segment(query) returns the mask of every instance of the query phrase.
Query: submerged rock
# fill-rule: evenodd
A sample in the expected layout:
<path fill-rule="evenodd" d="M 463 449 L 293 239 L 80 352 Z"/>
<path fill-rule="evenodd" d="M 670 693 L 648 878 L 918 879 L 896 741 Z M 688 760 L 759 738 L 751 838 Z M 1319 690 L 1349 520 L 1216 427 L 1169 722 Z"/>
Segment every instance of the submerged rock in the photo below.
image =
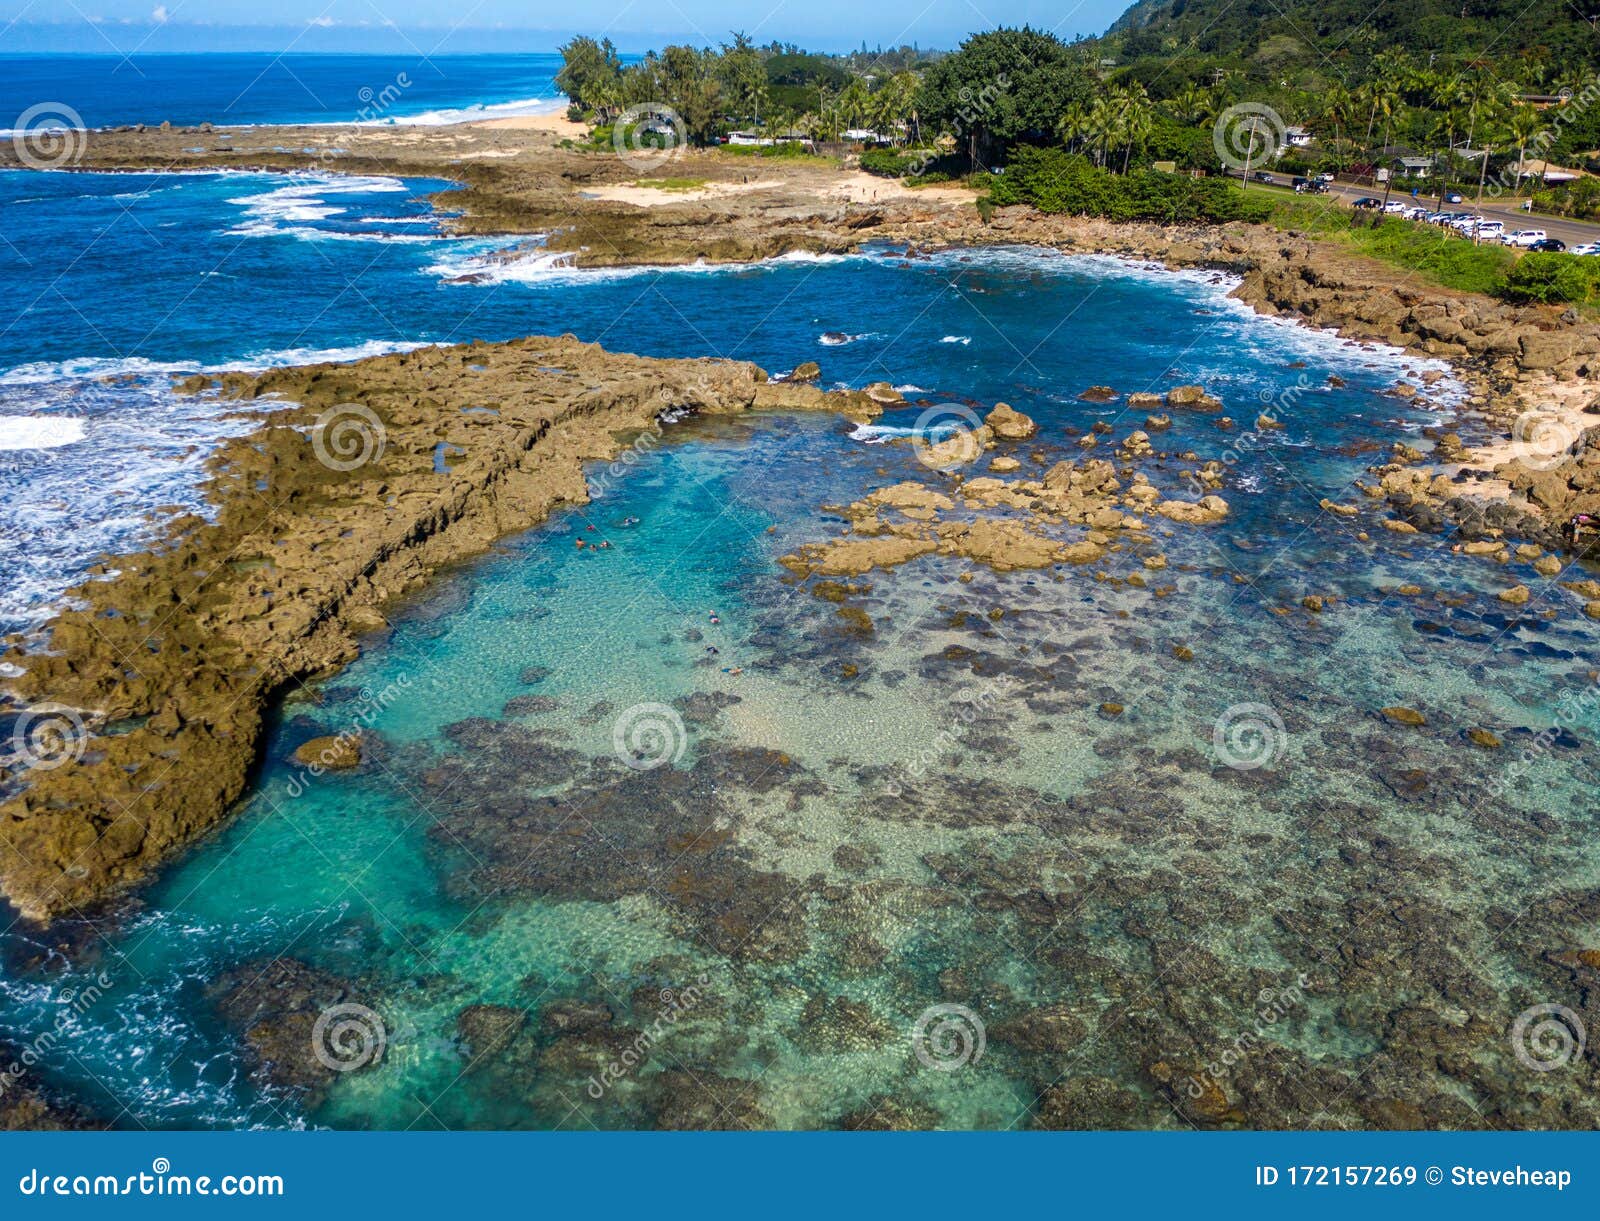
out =
<path fill-rule="evenodd" d="M 294 759 L 299 764 L 331 770 L 345 770 L 359 766 L 362 757 L 360 735 L 343 735 L 317 737 L 304 743 L 295 750 Z"/>

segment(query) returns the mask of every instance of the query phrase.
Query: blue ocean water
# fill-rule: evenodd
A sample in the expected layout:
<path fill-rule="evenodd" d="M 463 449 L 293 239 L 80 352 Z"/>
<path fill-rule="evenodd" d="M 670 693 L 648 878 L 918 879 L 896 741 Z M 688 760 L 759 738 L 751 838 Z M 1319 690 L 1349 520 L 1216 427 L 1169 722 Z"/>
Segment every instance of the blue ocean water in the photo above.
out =
<path fill-rule="evenodd" d="M 0 270 L 13 290 L 0 307 L 0 524 L 19 526 L 0 538 L 0 626 L 26 618 L 101 551 L 127 545 L 149 507 L 189 501 L 208 436 L 241 423 L 215 421 L 216 405 L 176 399 L 165 390 L 172 374 L 356 356 L 413 345 L 567 332 L 616 348 L 660 355 L 719 355 L 782 370 L 812 356 L 825 358 L 828 377 L 846 385 L 882 379 L 968 399 L 1024 394 L 1058 413 L 1076 400 L 1075 377 L 1161 387 L 1174 380 L 1217 382 L 1258 406 L 1298 386 L 1288 353 L 1315 350 L 1348 376 L 1353 388 L 1340 396 L 1321 385 L 1303 393 L 1311 403 L 1343 403 L 1332 427 L 1356 433 L 1374 416 L 1394 417 L 1395 403 L 1370 394 L 1403 366 L 1396 359 L 1259 320 L 1202 279 L 1162 276 L 1124 265 L 1021 252 L 961 255 L 908 265 L 888 251 L 850 259 L 791 259 L 754 267 L 590 271 L 564 266 L 525 240 L 516 259 L 487 258 L 505 242 L 442 236 L 429 201 L 449 209 L 449 183 L 378 178 L 244 174 L 40 174 L 0 173 L 0 204 L 6 215 Z M 1152 335 L 1142 322 L 1150 294 L 1169 293 L 1182 330 Z M 1039 293 L 1060 299 L 1059 315 L 1037 311 Z M 39 429 L 62 448 L 29 448 Z M 853 337 L 838 347 L 818 342 L 830 331 Z"/>
<path fill-rule="evenodd" d="M 565 104 L 553 83 L 562 61 L 556 54 L 437 55 L 422 46 L 413 54 L 386 55 L 245 53 L 94 55 L 0 55 L 0 129 L 12 129 L 30 108 L 48 104 L 69 107 L 88 128 L 169 121 L 176 125 L 411 123 L 444 123 L 549 110 Z"/>
<path fill-rule="evenodd" d="M 590 480 L 595 501 L 507 541 L 403 609 L 344 674 L 287 702 L 239 816 L 105 921 L 0 936 L 0 1037 L 16 1048 L 61 1030 L 38 1070 L 126 1126 L 571 1127 L 910 1124 L 961 1127 L 1381 1123 L 1463 1126 L 1491 1107 L 1502 1125 L 1582 1122 L 1572 1078 L 1522 1071 L 1506 1030 L 1533 1003 L 1582 1003 L 1556 956 L 1600 936 L 1592 842 L 1595 624 L 1527 566 L 1452 556 L 1448 539 L 1384 531 L 1381 501 L 1352 522 L 1324 513 L 1389 445 L 1454 418 L 1447 379 L 1418 402 L 1383 393 L 1427 363 L 1259 317 L 1227 296 L 1228 280 L 1026 248 L 781 260 L 750 267 L 586 272 L 525 245 L 511 261 L 435 230 L 425 201 L 445 184 L 257 175 L 1 175 L 8 296 L 0 321 L 0 609 L 27 623 L 96 551 L 137 539 L 142 510 L 191 497 L 208 438 L 248 425 L 168 390 L 172 373 L 567 330 L 621 351 L 749 358 L 776 372 L 815 358 L 829 384 L 890 380 L 912 401 L 868 430 L 822 415 L 684 421 Z M 893 436 L 931 404 L 1013 404 L 1041 425 L 1016 455 L 1043 470 L 1101 421 L 1121 437 L 1143 418 L 1078 396 L 1089 385 L 1152 391 L 1205 384 L 1244 427 L 1270 405 L 1286 425 L 1238 445 L 1205 414 L 1173 412 L 1156 478 L 1226 454 L 1229 520 L 1212 528 L 1153 526 L 1164 567 L 1118 551 L 1091 568 L 998 574 L 932 557 L 866 577 L 847 595 L 871 631 L 794 585 L 778 557 L 839 530 L 838 505 L 927 470 Z M 371 1052 L 349 1073 L 317 1069 L 307 997 L 354 1006 Z M 357 724 L 369 759 L 356 772 L 311 778 L 291 757 L 298 744 Z M 1224 723 L 1240 709 L 1273 756 L 1259 768 L 1226 766 Z M 672 765 L 638 773 L 626 765 L 639 721 L 673 728 Z M 1375 710 L 1398 703 L 1426 711 L 1428 727 L 1397 732 Z M 1514 578 L 1540 591 L 1524 614 L 1494 596 Z M 1508 746 L 1490 757 L 1463 736 L 1490 727 Z M 1297 609 L 1308 592 L 1335 599 L 1320 616 Z M 932 1022 L 965 1046 L 930 1043 Z"/>

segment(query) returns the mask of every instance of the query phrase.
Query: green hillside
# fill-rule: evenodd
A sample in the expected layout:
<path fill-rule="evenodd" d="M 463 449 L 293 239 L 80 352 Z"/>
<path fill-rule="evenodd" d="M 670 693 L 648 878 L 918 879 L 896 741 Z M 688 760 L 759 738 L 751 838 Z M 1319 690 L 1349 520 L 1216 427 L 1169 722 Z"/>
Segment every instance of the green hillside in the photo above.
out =
<path fill-rule="evenodd" d="M 1361 62 L 1380 49 L 1400 47 L 1414 55 L 1434 56 L 1452 66 L 1466 66 L 1485 57 L 1514 68 L 1516 77 L 1554 79 L 1581 67 L 1600 68 L 1600 34 L 1584 16 L 1592 9 L 1557 1 L 1529 4 L 1524 0 L 1302 0 L 1138 0 L 1109 30 L 1105 39 L 1128 59 L 1163 58 L 1191 54 L 1287 69 L 1304 68 L 1359 72 Z"/>

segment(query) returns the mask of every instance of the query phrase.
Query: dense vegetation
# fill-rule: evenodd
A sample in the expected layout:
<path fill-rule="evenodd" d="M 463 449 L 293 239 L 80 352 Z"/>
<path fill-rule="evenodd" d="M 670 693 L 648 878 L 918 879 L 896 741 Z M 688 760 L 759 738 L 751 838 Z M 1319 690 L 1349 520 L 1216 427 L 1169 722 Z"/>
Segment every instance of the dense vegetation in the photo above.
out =
<path fill-rule="evenodd" d="M 853 58 L 804 53 L 778 44 L 758 48 L 745 34 L 739 33 L 717 49 L 672 45 L 625 65 L 610 41 L 578 36 L 560 49 L 565 62 L 554 83 L 570 99 L 574 115 L 608 125 L 633 106 L 667 105 L 680 117 L 691 142 L 703 145 L 735 128 L 749 127 L 771 132 L 797 131 L 810 139 L 837 139 L 848 129 L 875 125 L 908 141 L 914 134 L 914 100 L 921 80 L 914 69 L 893 64 L 925 64 L 929 58 L 911 48 L 880 53 L 872 70 L 852 71 Z"/>
<path fill-rule="evenodd" d="M 1273 212 L 1273 203 L 1263 192 L 1251 196 L 1222 178 L 1194 178 L 1139 169 L 1119 174 L 1095 166 L 1087 159 L 1056 148 L 1018 146 L 1004 174 L 994 177 L 990 194 L 996 204 L 1026 203 L 1046 212 L 1095 216 L 1120 221 L 1156 221 L 1172 223 L 1247 221 L 1264 222 Z"/>
<path fill-rule="evenodd" d="M 1424 57 L 1435 56 L 1449 67 L 1460 67 L 1470 60 L 1491 60 L 1514 79 L 1552 80 L 1580 71 L 1594 62 L 1595 33 L 1585 18 L 1593 7 L 1509 0 L 1288 0 L 1140 0 L 1113 25 L 1104 41 L 1130 60 L 1148 62 L 1183 57 L 1240 66 L 1255 65 L 1265 74 L 1299 70 L 1360 70 L 1361 63 L 1385 48 L 1404 47 Z"/>
<path fill-rule="evenodd" d="M 1440 199 L 1452 189 L 1475 199 L 1520 194 L 1551 215 L 1600 218 L 1600 178 L 1547 182 L 1551 164 L 1600 172 L 1600 43 L 1589 22 L 1568 5 L 1485 0 L 1140 0 L 1102 38 L 1069 43 L 1027 27 L 979 32 L 945 55 L 907 47 L 831 57 L 776 43 L 759 48 L 741 34 L 717 49 L 672 46 L 625 66 L 608 43 L 580 37 L 562 49 L 567 61 L 558 82 L 579 113 L 604 126 L 641 102 L 670 105 L 691 140 L 704 145 L 734 130 L 855 144 L 867 172 L 928 182 L 964 178 L 991 191 L 983 210 L 1012 202 L 1121 220 L 1214 221 L 1275 219 L 1336 235 L 1379 257 L 1455 286 L 1531 299 L 1592 300 L 1596 285 L 1572 257 L 1525 258 L 1401 221 L 1353 223 L 1348 214 L 1322 207 L 1312 221 L 1271 191 L 1240 189 L 1241 151 L 1252 170 L 1338 174 L 1375 187 L 1379 168 L 1390 170 L 1392 190 Z M 755 155 L 799 154 L 793 144 L 740 150 Z M 1236 116 L 1243 105 L 1262 117 L 1242 134 Z"/>

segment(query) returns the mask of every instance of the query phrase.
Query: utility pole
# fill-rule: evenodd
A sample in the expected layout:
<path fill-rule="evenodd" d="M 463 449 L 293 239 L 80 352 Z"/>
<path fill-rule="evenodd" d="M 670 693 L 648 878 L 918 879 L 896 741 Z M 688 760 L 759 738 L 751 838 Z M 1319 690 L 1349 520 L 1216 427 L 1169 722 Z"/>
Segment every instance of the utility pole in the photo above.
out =
<path fill-rule="evenodd" d="M 1243 184 L 1242 189 L 1248 190 L 1250 178 L 1250 167 L 1257 131 L 1258 117 L 1253 115 L 1251 121 L 1249 141 L 1247 148 L 1243 173 Z"/>
<path fill-rule="evenodd" d="M 1475 216 L 1479 216 L 1481 212 L 1481 204 L 1490 150 L 1487 140 L 1482 151 L 1479 183 L 1474 208 Z M 1474 246 L 1478 245 L 1480 240 L 1480 219 L 1474 219 Z"/>

